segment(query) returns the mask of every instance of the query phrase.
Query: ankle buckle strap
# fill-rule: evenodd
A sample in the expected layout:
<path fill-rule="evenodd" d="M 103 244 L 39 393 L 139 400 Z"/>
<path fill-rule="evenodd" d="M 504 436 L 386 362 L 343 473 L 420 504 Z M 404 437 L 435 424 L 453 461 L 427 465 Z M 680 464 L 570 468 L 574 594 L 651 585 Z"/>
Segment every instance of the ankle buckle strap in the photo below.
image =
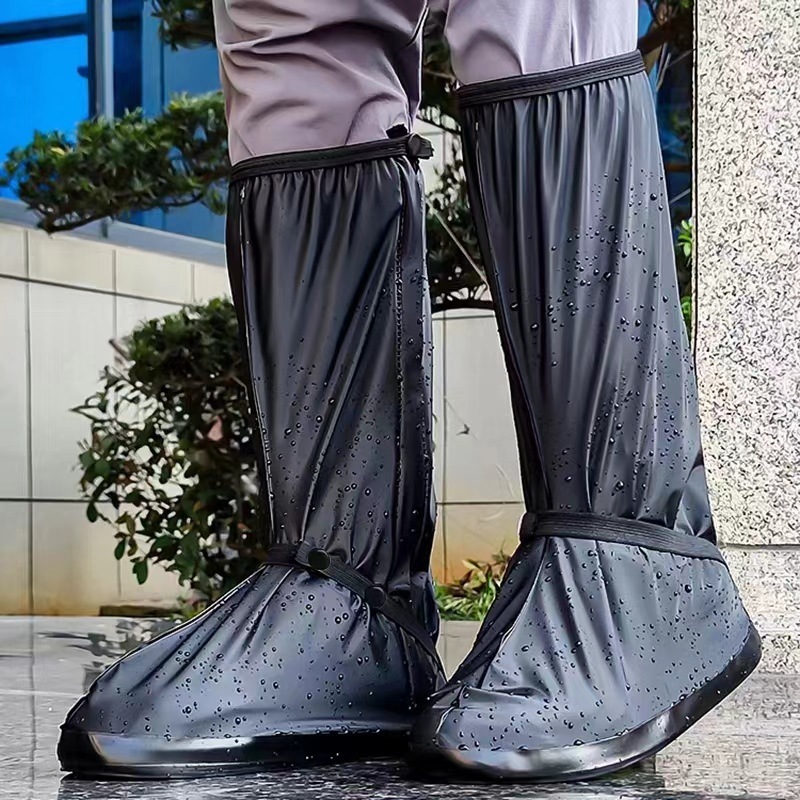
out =
<path fill-rule="evenodd" d="M 312 573 L 322 575 L 344 586 L 362 599 L 371 608 L 389 618 L 417 640 L 429 656 L 439 663 L 439 657 L 430 635 L 417 618 L 396 599 L 390 596 L 383 588 L 372 582 L 354 568 L 322 549 L 313 547 L 307 543 L 301 543 L 294 545 L 274 545 L 269 548 L 264 559 L 265 563 L 305 569 Z"/>
<path fill-rule="evenodd" d="M 726 564 L 720 549 L 706 539 L 688 535 L 651 523 L 636 520 L 590 513 L 562 512 L 551 511 L 536 513 L 528 512 L 521 518 L 519 536 L 523 542 L 535 537 L 575 538 L 629 545 L 690 557 L 714 560 Z"/>

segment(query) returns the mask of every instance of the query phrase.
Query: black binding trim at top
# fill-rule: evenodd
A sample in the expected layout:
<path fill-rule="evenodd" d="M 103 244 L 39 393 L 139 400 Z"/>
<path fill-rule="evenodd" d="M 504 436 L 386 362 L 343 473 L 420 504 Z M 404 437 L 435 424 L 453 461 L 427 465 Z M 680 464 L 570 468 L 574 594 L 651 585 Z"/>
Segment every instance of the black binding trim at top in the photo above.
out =
<path fill-rule="evenodd" d="M 271 174 L 335 167 L 376 159 L 404 157 L 417 161 L 430 158 L 433 154 L 433 147 L 431 142 L 415 133 L 403 136 L 375 141 L 337 147 L 282 153 L 249 158 L 239 162 L 233 166 L 230 177 L 231 183 L 247 178 Z"/>
<path fill-rule="evenodd" d="M 345 587 L 361 598 L 372 608 L 393 621 L 415 638 L 436 663 L 440 663 L 435 645 L 430 635 L 416 617 L 397 600 L 388 595 L 384 589 L 373 583 L 355 569 L 338 558 L 319 548 L 315 548 L 305 542 L 294 545 L 274 545 L 268 549 L 264 562 L 270 564 L 302 568 L 311 572 L 325 576 Z"/>
<path fill-rule="evenodd" d="M 571 89 L 584 85 L 631 75 L 644 70 L 644 62 L 638 50 L 630 53 L 605 59 L 549 71 L 469 84 L 460 87 L 456 93 L 460 107 L 528 97 Z"/>
<path fill-rule="evenodd" d="M 720 550 L 711 542 L 699 537 L 683 534 L 652 523 L 589 513 L 561 512 L 544 512 L 537 514 L 528 512 L 524 514 L 520 524 L 520 540 L 525 541 L 534 537 L 552 537 L 575 538 L 629 545 L 690 557 L 714 560 L 726 564 Z"/>

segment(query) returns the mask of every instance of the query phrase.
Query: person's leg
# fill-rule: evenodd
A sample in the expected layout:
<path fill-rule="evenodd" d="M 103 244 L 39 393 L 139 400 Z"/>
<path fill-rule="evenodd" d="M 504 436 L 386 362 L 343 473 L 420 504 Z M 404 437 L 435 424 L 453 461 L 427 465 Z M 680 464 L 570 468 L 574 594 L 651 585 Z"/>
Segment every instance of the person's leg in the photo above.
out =
<path fill-rule="evenodd" d="M 106 672 L 68 715 L 58 751 L 64 768 L 86 775 L 178 777 L 254 770 L 403 752 L 414 713 L 442 678 L 434 644 L 438 626 L 429 568 L 434 522 L 431 472 L 430 321 L 424 260 L 423 201 L 417 161 L 426 149 L 421 139 L 383 127 L 407 120 L 412 112 L 389 65 L 419 56 L 417 16 L 383 2 L 310 3 L 299 0 L 233 0 L 217 9 L 219 27 L 225 36 L 228 11 L 240 21 L 238 63 L 232 68 L 230 51 L 222 53 L 231 117 L 231 144 L 258 155 L 236 162 L 230 187 L 227 244 L 229 272 L 246 360 L 267 530 L 265 566 L 198 617 L 125 658 Z M 313 65 L 327 52 L 314 33 L 316 24 L 340 53 L 318 77 L 330 97 L 318 97 L 322 111 L 316 119 L 303 81 L 314 81 Z M 330 6 L 361 12 L 359 19 L 337 23 Z M 259 78 L 276 84 L 263 87 L 278 105 L 259 99 Z M 383 64 L 387 74 L 369 73 L 367 42 L 372 41 L 370 64 Z M 239 85 L 251 79 L 249 100 L 240 107 Z M 315 58 L 303 59 L 305 33 Z M 348 51 L 358 55 L 358 65 L 344 62 Z M 385 88 L 363 90 L 360 79 Z M 291 151 L 264 156 L 278 145 Z"/>
<path fill-rule="evenodd" d="M 520 528 L 521 543 L 473 649 L 449 683 L 414 726 L 413 747 L 418 757 L 496 777 L 556 780 L 589 778 L 632 764 L 670 742 L 728 694 L 757 665 L 760 644 L 715 542 L 700 437 L 694 369 L 677 288 L 670 217 L 652 98 L 640 55 L 634 51 L 635 0 L 535 0 L 531 2 L 452 0 L 450 23 L 454 63 L 464 84 L 459 91 L 470 198 L 508 367 L 527 511 Z M 625 36 L 612 35 L 614 20 L 624 27 Z M 524 46 L 526 29 L 535 45 Z"/>
<path fill-rule="evenodd" d="M 338 0 L 324 3 L 317 0 L 213 0 L 217 43 L 227 107 L 232 162 L 265 154 L 349 145 L 384 138 L 387 130 L 400 126 L 411 129 L 419 100 L 420 72 L 420 36 L 426 0 Z"/>
<path fill-rule="evenodd" d="M 468 84 L 548 71 L 595 61 L 630 52 L 636 48 L 638 12 L 635 0 L 495 0 L 489 4 L 486 0 L 438 0 L 447 14 L 445 32 L 451 51 L 453 67 L 460 84 Z"/>

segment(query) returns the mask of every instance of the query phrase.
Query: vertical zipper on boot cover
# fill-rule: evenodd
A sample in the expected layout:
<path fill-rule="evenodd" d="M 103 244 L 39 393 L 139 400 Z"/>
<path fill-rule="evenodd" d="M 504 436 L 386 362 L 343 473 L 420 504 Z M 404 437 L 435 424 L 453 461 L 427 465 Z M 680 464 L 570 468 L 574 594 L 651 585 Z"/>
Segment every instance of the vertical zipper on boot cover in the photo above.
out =
<path fill-rule="evenodd" d="M 406 404 L 404 352 L 404 266 L 408 258 L 409 240 L 409 228 L 416 223 L 408 217 L 420 210 L 420 219 L 424 219 L 424 198 L 420 209 L 416 209 L 412 191 L 407 179 L 413 180 L 418 186 L 418 178 L 400 169 L 399 174 L 399 187 L 401 202 L 399 224 L 392 271 L 393 291 L 393 308 L 395 316 L 395 369 L 397 384 L 397 409 L 396 428 L 397 466 L 394 478 L 394 525 L 402 543 L 407 532 L 401 529 L 400 510 L 401 506 L 400 495 L 403 482 L 403 457 L 402 450 L 404 443 L 403 413 Z M 406 138 L 407 145 L 406 158 L 416 172 L 418 168 L 418 158 L 432 152 L 430 143 L 420 137 L 413 135 Z M 409 593 L 409 613 L 417 620 L 413 604 L 410 599 L 413 595 Z M 427 438 L 424 437 L 424 456 L 430 460 L 431 455 L 427 446 Z M 426 498 L 430 491 L 431 479 L 428 475 L 424 491 Z M 422 524 L 420 520 L 418 533 L 422 533 Z M 422 346 L 424 350 L 424 335 Z"/>
<path fill-rule="evenodd" d="M 400 504 L 399 500 L 402 482 L 402 424 L 404 389 L 401 348 L 403 327 L 402 311 L 403 307 L 402 266 L 405 249 L 406 227 L 406 217 L 408 202 L 405 189 L 401 175 L 400 180 L 400 194 L 401 200 L 399 226 L 392 270 L 392 302 L 395 319 L 395 351 L 394 355 L 395 367 L 397 406 L 397 415 L 395 421 L 396 465 L 393 490 L 394 500 L 393 506 L 394 510 L 393 518 L 394 528 L 400 535 Z"/>
<path fill-rule="evenodd" d="M 249 365 L 249 370 L 255 384 L 256 375 L 252 355 L 253 351 L 250 333 L 250 320 L 255 317 L 251 313 L 249 305 L 249 297 L 244 276 L 244 204 L 247 186 L 243 185 L 238 194 L 239 271 L 240 295 L 242 299 L 244 315 L 244 331 L 246 342 L 246 355 Z M 270 469 L 270 449 L 269 440 L 264 422 L 265 416 L 262 410 L 256 387 L 253 385 L 252 395 L 257 427 L 263 444 L 264 452 L 264 463 L 263 468 L 267 494 L 266 503 L 271 532 L 275 536 L 275 521 L 273 515 L 273 490 Z M 258 380 L 263 382 L 263 376 L 259 375 Z"/>

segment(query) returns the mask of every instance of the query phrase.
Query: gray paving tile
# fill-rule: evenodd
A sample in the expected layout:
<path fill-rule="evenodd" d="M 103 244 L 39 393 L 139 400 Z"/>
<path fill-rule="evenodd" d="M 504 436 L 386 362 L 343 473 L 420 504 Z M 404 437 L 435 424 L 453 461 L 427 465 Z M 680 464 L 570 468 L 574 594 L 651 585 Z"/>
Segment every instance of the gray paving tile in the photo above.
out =
<path fill-rule="evenodd" d="M 756 674 L 747 684 L 656 759 L 640 769 L 589 784 L 538 786 L 432 782 L 410 772 L 402 762 L 375 762 L 233 778 L 170 782 L 89 782 L 63 778 L 55 754 L 59 725 L 72 703 L 107 664 L 163 628 L 164 623 L 150 620 L 0 617 L 0 800 L 263 800 L 534 800 L 727 800 L 738 796 L 766 800 L 800 800 L 800 676 Z M 456 654 L 466 650 L 476 626 L 460 623 L 445 625 L 443 650 Z"/>

